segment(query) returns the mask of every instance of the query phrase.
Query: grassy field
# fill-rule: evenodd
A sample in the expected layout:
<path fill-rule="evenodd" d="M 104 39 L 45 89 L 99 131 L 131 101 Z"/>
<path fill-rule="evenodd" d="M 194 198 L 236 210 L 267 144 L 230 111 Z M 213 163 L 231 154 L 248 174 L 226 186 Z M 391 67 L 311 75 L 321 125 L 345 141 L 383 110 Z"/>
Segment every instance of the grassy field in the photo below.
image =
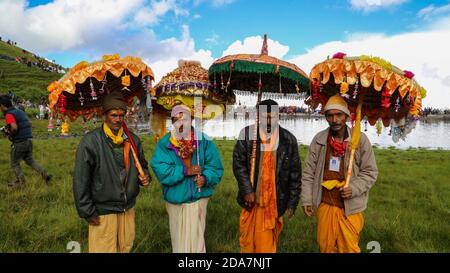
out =
<path fill-rule="evenodd" d="M 450 151 L 437 150 L 433 151 L 413 149 L 407 150 L 385 149 L 376 149 L 375 152 L 380 173 L 378 180 L 371 192 L 368 208 L 365 213 L 365 225 L 360 243 L 363 252 L 368 252 L 366 246 L 369 241 L 376 241 L 380 243 L 382 252 L 450 252 Z M 27 180 L 26 186 L 22 188 L 7 188 L 7 182 L 15 178 L 10 168 L 9 153 L 9 143 L 5 138 L 0 138 L 0 196 L 0 214 L 3 218 L 0 222 L 0 252 L 69 252 L 65 249 L 68 242 L 75 241 L 80 242 L 82 252 L 87 252 L 87 223 L 76 214 L 72 193 L 72 178 L 75 152 L 80 138 L 66 138 L 48 137 L 44 121 L 34 121 L 35 136 L 39 136 L 34 142 L 34 158 L 55 176 L 52 183 L 49 187 L 22 162 Z M 225 169 L 225 174 L 208 206 L 206 240 L 208 252 L 239 252 L 239 215 L 240 209 L 235 200 L 237 188 L 232 172 L 232 155 L 234 141 L 216 141 Z M 168 220 L 159 183 L 155 181 L 150 187 L 141 191 L 136 208 L 136 237 L 133 252 L 171 252 Z M 315 236 L 316 223 L 314 219 L 307 219 L 299 207 L 293 219 L 285 219 L 285 227 L 279 240 L 279 252 L 318 252 Z M 149 136 L 142 136 L 147 159 L 151 158 L 155 145 L 153 138 Z M 305 159 L 307 146 L 301 146 L 301 160 Z M 81 126 L 73 126 L 74 132 L 81 132 Z"/>
<path fill-rule="evenodd" d="M 0 60 L 0 73 L 2 76 L 0 79 L 0 93 L 7 93 L 7 91 L 11 91 L 21 99 L 28 99 L 32 101 L 38 101 L 42 97 L 48 97 L 47 86 L 53 81 L 62 77 L 62 74 L 47 72 L 35 67 L 27 67 L 26 65 L 14 62 L 4 60 Z"/>
<path fill-rule="evenodd" d="M 37 102 L 42 97 L 48 97 L 47 87 L 51 82 L 62 77 L 62 74 L 48 72 L 36 67 L 27 67 L 27 65 L 6 60 L 0 59 L 0 93 L 7 93 L 7 91 L 11 91 L 21 99 L 28 99 Z M 34 61 L 38 61 L 31 53 L 24 54 L 20 48 L 9 45 L 5 42 L 0 41 L 0 55 L 5 55 L 13 58 L 26 56 Z"/>
<path fill-rule="evenodd" d="M 33 56 L 30 52 L 24 53 L 20 47 L 16 46 L 9 45 L 6 41 L 0 41 L 0 54 L 2 55 L 9 56 L 13 58 L 19 57 L 22 58 L 24 57 L 28 59 L 28 58 L 35 62 L 36 62 L 39 60 Z"/>

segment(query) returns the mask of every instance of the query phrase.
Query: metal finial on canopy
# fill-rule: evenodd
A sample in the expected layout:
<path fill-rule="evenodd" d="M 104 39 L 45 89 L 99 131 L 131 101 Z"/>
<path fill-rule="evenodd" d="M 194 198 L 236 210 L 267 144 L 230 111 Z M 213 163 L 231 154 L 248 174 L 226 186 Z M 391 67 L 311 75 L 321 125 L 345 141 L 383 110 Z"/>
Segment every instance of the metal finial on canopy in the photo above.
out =
<path fill-rule="evenodd" d="M 268 49 L 267 38 L 267 34 L 265 34 L 264 37 L 264 39 L 261 51 L 261 55 L 266 55 L 267 57 L 268 53 Z"/>

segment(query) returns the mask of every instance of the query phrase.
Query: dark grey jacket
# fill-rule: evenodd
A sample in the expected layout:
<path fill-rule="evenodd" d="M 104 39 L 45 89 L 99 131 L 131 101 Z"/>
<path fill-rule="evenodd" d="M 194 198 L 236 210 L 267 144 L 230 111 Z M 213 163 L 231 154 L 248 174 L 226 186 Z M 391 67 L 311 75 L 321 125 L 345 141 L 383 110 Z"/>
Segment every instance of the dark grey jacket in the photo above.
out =
<path fill-rule="evenodd" d="M 77 150 L 73 182 L 73 189 L 76 208 L 81 218 L 88 219 L 100 215 L 122 212 L 134 206 L 139 192 L 139 185 L 138 172 L 135 166 L 134 159 L 130 148 L 128 173 L 126 173 L 125 168 L 121 167 L 114 156 L 113 145 L 112 141 L 108 138 L 101 127 L 90 132 L 82 138 Z M 139 155 L 139 160 L 145 172 L 148 174 L 148 164 L 145 158 L 142 146 L 139 138 L 131 132 L 131 135 L 137 147 Z"/>
<path fill-rule="evenodd" d="M 276 182 L 277 203 L 278 215 L 282 216 L 287 208 L 296 209 L 299 202 L 301 186 L 301 165 L 298 148 L 298 142 L 294 135 L 280 126 L 279 129 L 279 142 L 277 151 Z M 233 171 L 239 187 L 237 201 L 242 208 L 251 209 L 245 206 L 244 196 L 249 193 L 257 191 L 256 190 L 259 173 L 258 166 L 255 170 L 255 182 L 252 188 L 250 181 L 250 168 L 252 145 L 250 137 L 253 134 L 254 126 L 248 126 L 243 129 L 240 134 L 239 139 L 235 145 L 233 155 Z M 260 156 L 261 152 L 257 152 L 256 165 L 259 166 Z M 260 151 L 260 138 L 258 133 L 257 151 Z"/>

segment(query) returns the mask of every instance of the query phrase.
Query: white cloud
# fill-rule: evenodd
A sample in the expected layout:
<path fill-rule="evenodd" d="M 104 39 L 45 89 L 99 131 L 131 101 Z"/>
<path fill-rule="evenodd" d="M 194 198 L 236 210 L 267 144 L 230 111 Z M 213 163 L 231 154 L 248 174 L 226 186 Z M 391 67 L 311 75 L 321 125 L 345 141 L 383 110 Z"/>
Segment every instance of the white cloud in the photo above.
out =
<path fill-rule="evenodd" d="M 219 7 L 230 4 L 237 1 L 238 0 L 194 0 L 194 6 L 196 6 L 206 2 L 208 2 L 214 7 Z"/>
<path fill-rule="evenodd" d="M 357 32 L 355 33 L 347 33 L 346 36 L 347 41 L 354 41 L 365 40 L 370 38 L 371 39 L 384 38 L 386 34 L 382 33 L 361 32 Z"/>
<path fill-rule="evenodd" d="M 238 40 L 234 42 L 223 52 L 223 56 L 243 53 L 250 54 L 260 54 L 263 42 L 263 36 L 252 36 L 246 38 L 242 41 Z M 268 47 L 269 55 L 278 58 L 282 59 L 286 55 L 289 50 L 289 46 L 283 45 L 279 42 L 273 40 L 269 38 L 268 41 Z"/>
<path fill-rule="evenodd" d="M 189 16 L 189 11 L 183 8 L 178 5 L 176 0 L 163 0 L 158 2 L 154 1 L 151 2 L 151 5 L 144 7 L 138 10 L 133 20 L 130 25 L 134 25 L 135 27 L 146 26 L 152 26 L 159 23 L 160 18 L 167 14 L 169 11 L 173 11 L 176 16 Z"/>
<path fill-rule="evenodd" d="M 450 27 L 445 29 L 425 31 L 389 36 L 377 34 L 364 38 L 360 36 L 358 39 L 342 41 L 331 41 L 307 50 L 307 53 L 295 57 L 288 61 L 294 63 L 305 71 L 311 71 L 314 65 L 322 61 L 337 52 L 345 52 L 348 56 L 371 55 L 380 57 L 389 61 L 394 65 L 405 70 L 409 70 L 413 72 L 418 83 L 428 90 L 428 95 L 423 101 L 424 106 L 430 106 L 444 108 L 450 108 L 450 56 L 447 52 L 450 47 Z"/>
<path fill-rule="evenodd" d="M 143 60 L 152 68 L 155 75 L 155 82 L 157 83 L 164 75 L 178 67 L 178 63 L 179 59 L 200 61 L 203 67 L 207 69 L 211 65 L 214 60 L 211 51 L 201 49 L 197 51 L 195 49 L 195 41 L 190 37 L 189 28 L 185 25 L 183 28 L 183 37 L 179 40 L 173 38 L 161 41 L 158 49 L 159 53 L 157 57 L 147 57 Z"/>
<path fill-rule="evenodd" d="M 215 46 L 219 44 L 219 40 L 220 36 L 215 33 L 213 33 L 210 37 L 206 38 L 205 41 L 208 46 Z"/>
<path fill-rule="evenodd" d="M 361 10 L 366 13 L 374 11 L 379 9 L 391 7 L 400 5 L 409 1 L 410 0 L 349 0 L 351 7 L 357 10 Z"/>
<path fill-rule="evenodd" d="M 176 68 L 179 59 L 190 59 L 200 61 L 205 68 L 209 67 L 213 61 L 212 52 L 207 50 L 196 50 L 194 41 L 190 34 L 188 25 L 182 25 L 182 36 L 159 40 L 153 30 L 142 26 L 151 26 L 157 24 L 161 18 L 169 12 L 183 17 L 188 12 L 179 7 L 178 3 L 174 0 L 151 1 L 147 0 L 105 0 L 101 1 L 79 0 L 56 0 L 48 4 L 35 7 L 28 8 L 25 0 L 0 0 L 0 10 L 5 11 L 0 18 L 0 31 L 3 37 L 17 41 L 20 46 L 41 55 L 50 52 L 81 52 L 88 57 L 88 61 L 100 59 L 103 54 L 119 53 L 121 56 L 130 55 L 141 57 L 153 70 L 157 80 L 170 71 Z"/>
<path fill-rule="evenodd" d="M 0 8 L 3 12 L 0 18 L 0 31 L 3 35 L 16 41 L 21 45 L 33 51 L 39 51 L 64 50 L 87 44 L 96 41 L 97 37 L 103 38 L 106 33 L 112 32 L 118 29 L 121 24 L 123 19 L 143 4 L 143 0 L 118 1 L 120 0 L 91 1 L 75 0 L 76 1 L 56 0 L 53 2 L 27 9 L 25 0 L 4 0 L 0 2 Z"/>
<path fill-rule="evenodd" d="M 420 10 L 417 14 L 418 17 L 427 20 L 434 19 L 438 16 L 445 15 L 450 13 L 450 4 L 445 5 L 440 7 L 436 7 L 432 4 Z"/>
<path fill-rule="evenodd" d="M 74 49 L 89 49 L 97 44 L 107 45 L 106 51 L 111 44 L 111 40 L 117 41 L 117 37 L 128 37 L 140 32 L 147 27 L 157 25 L 161 18 L 169 12 L 173 12 L 177 16 L 187 16 L 188 11 L 180 7 L 176 0 L 163 0 L 157 1 L 151 0 L 104 0 L 100 1 L 82 0 L 56 0 L 47 4 L 29 8 L 26 0 L 0 0 L 0 8 L 3 12 L 0 18 L 0 32 L 4 36 L 17 42 L 21 46 L 31 51 L 43 54 L 50 52 Z"/>
<path fill-rule="evenodd" d="M 200 50 L 195 52 L 190 52 L 189 54 L 185 54 L 177 56 L 171 56 L 167 58 L 154 62 L 147 59 L 143 60 L 152 68 L 156 68 L 153 71 L 155 75 L 155 83 L 158 83 L 161 79 L 165 75 L 173 70 L 178 67 L 178 61 L 182 59 L 185 60 L 193 60 L 200 61 L 202 67 L 208 69 L 214 60 L 211 51 Z"/>

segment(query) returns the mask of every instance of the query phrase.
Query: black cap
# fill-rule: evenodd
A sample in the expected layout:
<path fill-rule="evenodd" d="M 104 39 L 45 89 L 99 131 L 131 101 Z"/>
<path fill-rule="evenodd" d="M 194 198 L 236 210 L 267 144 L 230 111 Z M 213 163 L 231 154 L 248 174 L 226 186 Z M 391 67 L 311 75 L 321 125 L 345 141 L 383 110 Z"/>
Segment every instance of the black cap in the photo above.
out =
<path fill-rule="evenodd" d="M 11 107 L 12 104 L 10 96 L 6 95 L 0 95 L 0 104 L 5 106 L 7 107 Z"/>

